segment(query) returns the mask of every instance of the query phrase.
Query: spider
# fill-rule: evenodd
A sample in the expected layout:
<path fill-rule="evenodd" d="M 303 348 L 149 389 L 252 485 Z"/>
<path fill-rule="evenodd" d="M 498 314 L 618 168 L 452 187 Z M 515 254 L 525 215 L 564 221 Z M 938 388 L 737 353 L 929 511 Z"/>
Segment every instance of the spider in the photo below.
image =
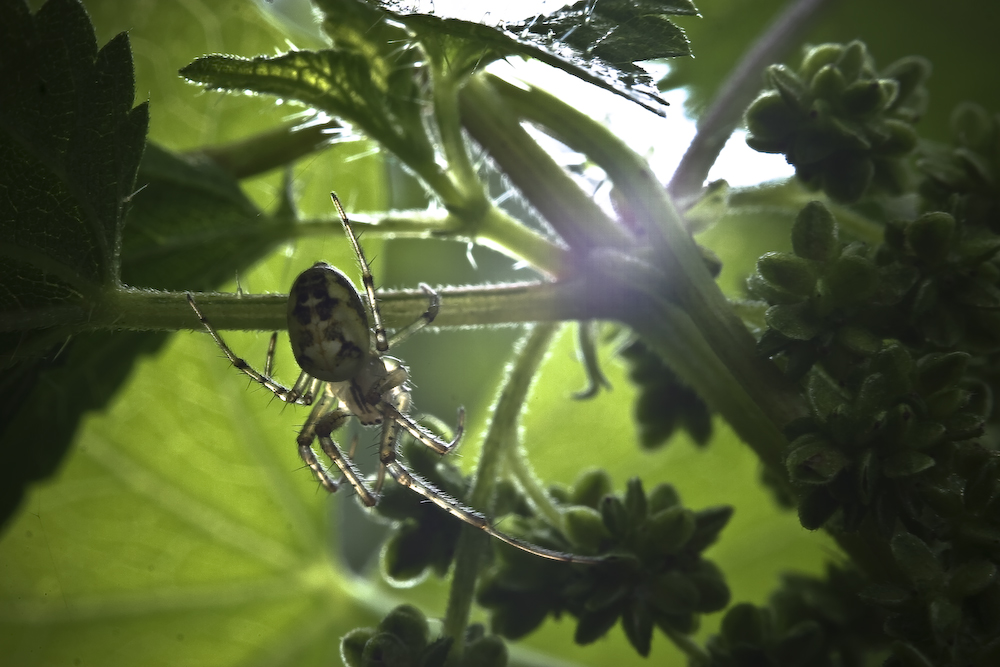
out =
<path fill-rule="evenodd" d="M 389 349 L 436 319 L 440 303 L 439 295 L 426 284 L 420 283 L 430 305 L 419 318 L 389 338 L 378 307 L 371 270 L 338 196 L 330 194 L 359 263 L 373 327 L 357 289 L 346 275 L 329 264 L 320 261 L 299 275 L 291 287 L 287 310 L 290 345 L 302 373 L 289 389 L 271 376 L 277 333 L 271 337 L 263 372 L 259 372 L 234 353 L 188 293 L 187 299 L 196 316 L 234 367 L 287 403 L 313 406 L 297 437 L 298 453 L 326 490 L 332 493 L 346 480 L 367 508 L 377 505 L 386 474 L 457 518 L 514 547 L 543 558 L 572 563 L 596 563 L 603 559 L 560 552 L 534 545 L 496 530 L 485 515 L 455 500 L 410 470 L 397 456 L 397 442 L 404 429 L 419 442 L 441 455 L 450 453 L 460 441 L 464 424 L 464 410 L 460 408 L 455 436 L 448 442 L 424 430 L 409 415 L 411 404 L 408 369 L 399 360 L 386 355 Z M 378 472 L 371 488 L 350 457 L 343 452 L 331 435 L 352 415 L 364 425 L 381 425 Z M 312 444 L 316 441 L 342 474 L 336 480 L 318 459 Z"/>

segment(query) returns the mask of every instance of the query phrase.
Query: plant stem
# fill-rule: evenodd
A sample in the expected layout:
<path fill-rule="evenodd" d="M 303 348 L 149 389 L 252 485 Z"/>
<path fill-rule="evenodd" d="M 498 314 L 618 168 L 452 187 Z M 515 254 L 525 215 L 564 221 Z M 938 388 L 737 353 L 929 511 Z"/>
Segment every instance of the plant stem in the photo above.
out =
<path fill-rule="evenodd" d="M 714 281 L 670 196 L 657 180 L 645 161 L 607 128 L 554 96 L 533 88 L 526 91 L 494 78 L 489 80 L 503 99 L 511 100 L 514 108 L 572 147 L 585 153 L 606 171 L 648 238 L 642 246 L 625 244 L 620 246 L 625 254 L 637 258 L 645 256 L 644 263 L 659 272 L 660 276 L 646 274 L 642 279 L 654 281 L 639 287 L 680 305 L 688 314 L 704 340 L 748 396 L 752 397 L 777 428 L 806 413 L 798 388 L 786 379 L 771 362 L 758 356 L 755 342 Z M 643 315 L 636 307 L 628 307 L 616 317 L 631 325 Z M 755 434 L 740 432 L 749 443 Z M 718 402 L 708 395 L 702 396 L 711 403 Z M 760 444 L 766 450 L 773 445 Z"/>
<path fill-rule="evenodd" d="M 543 487 L 540 481 L 528 463 L 527 454 L 523 447 L 511 447 L 507 460 L 510 472 L 536 511 L 550 525 L 559 530 L 563 529 L 562 515 L 550 496 Z"/>
<path fill-rule="evenodd" d="M 432 326 L 447 328 L 604 318 L 612 316 L 608 304 L 594 300 L 591 286 L 583 279 L 562 282 L 532 282 L 479 286 L 441 288 L 437 290 L 442 300 L 441 311 Z M 0 331 L 22 331 L 52 327 L 64 327 L 68 332 L 102 330 L 135 330 L 160 331 L 201 330 L 201 326 L 187 302 L 187 293 L 128 288 L 108 291 L 93 303 L 83 306 L 39 309 L 8 317 L 0 325 Z M 287 325 L 287 294 L 192 293 L 199 306 L 218 330 L 283 331 Z M 378 291 L 379 307 L 389 328 L 405 327 L 419 317 L 427 307 L 427 296 L 421 289 Z"/>
<path fill-rule="evenodd" d="M 581 257 L 588 248 L 629 245 L 630 240 L 626 232 L 604 213 L 600 208 L 520 125 L 520 120 L 493 88 L 489 80 L 477 75 L 463 88 L 460 98 L 462 119 L 470 133 L 490 154 L 507 176 L 568 245 Z"/>
<path fill-rule="evenodd" d="M 496 404 L 482 448 L 468 503 L 475 509 L 489 513 L 497 479 L 504 462 L 510 458 L 509 452 L 516 444 L 519 418 L 532 383 L 558 327 L 554 322 L 534 326 L 523 340 Z M 463 640 L 482 558 L 489 545 L 488 535 L 470 526 L 464 526 L 456 551 L 455 565 L 444 624 L 444 634 L 455 639 L 449 659 L 451 665 L 457 664 L 463 649 Z"/>
<path fill-rule="evenodd" d="M 763 70 L 769 65 L 782 59 L 802 38 L 819 14 L 832 0 L 792 0 L 746 52 L 723 83 L 711 104 L 699 120 L 697 133 L 684 155 L 668 186 L 670 193 L 679 200 L 686 200 L 698 192 L 730 135 L 741 122 L 744 111 L 761 88 Z"/>

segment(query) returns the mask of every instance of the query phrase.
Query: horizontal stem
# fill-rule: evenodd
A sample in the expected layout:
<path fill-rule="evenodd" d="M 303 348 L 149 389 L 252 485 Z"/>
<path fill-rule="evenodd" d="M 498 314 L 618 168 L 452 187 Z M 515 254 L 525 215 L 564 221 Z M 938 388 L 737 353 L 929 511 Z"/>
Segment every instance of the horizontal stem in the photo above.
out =
<path fill-rule="evenodd" d="M 587 285 L 581 280 L 557 283 L 531 282 L 496 285 L 440 288 L 441 308 L 434 327 L 450 328 L 601 318 L 608 315 L 607 306 L 592 299 Z M 18 331 L 60 326 L 68 331 L 120 330 L 176 331 L 202 329 L 187 301 L 186 293 L 124 288 L 113 291 L 89 308 L 38 310 L 7 318 L 0 324 L 0 331 Z M 287 294 L 192 293 L 199 306 L 218 330 L 248 330 L 273 331 L 286 329 Z M 410 289 L 377 292 L 379 307 L 388 327 L 400 328 L 417 319 L 427 308 L 427 295 L 421 290 Z"/>

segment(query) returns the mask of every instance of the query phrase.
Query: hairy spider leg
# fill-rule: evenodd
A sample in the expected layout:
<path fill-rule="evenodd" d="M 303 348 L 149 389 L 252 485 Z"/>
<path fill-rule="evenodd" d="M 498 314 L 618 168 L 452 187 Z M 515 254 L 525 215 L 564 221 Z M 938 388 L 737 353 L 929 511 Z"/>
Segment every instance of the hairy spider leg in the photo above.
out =
<path fill-rule="evenodd" d="M 396 441 L 402 421 L 397 421 L 394 416 L 404 414 L 408 408 L 410 399 L 409 392 L 401 389 L 395 393 L 392 403 L 386 403 L 387 415 L 383 428 L 383 439 L 380 451 L 380 463 L 394 480 L 402 486 L 417 493 L 458 519 L 483 531 L 491 536 L 525 552 L 544 558 L 562 562 L 592 564 L 603 562 L 605 558 L 576 555 L 548 549 L 526 542 L 496 530 L 485 515 L 467 506 L 440 490 L 408 468 L 397 456 Z"/>
<path fill-rule="evenodd" d="M 440 304 L 440 297 L 438 293 L 425 283 L 420 283 L 419 286 L 429 298 L 429 305 L 426 311 L 416 320 L 406 327 L 396 332 L 388 342 L 389 347 L 396 346 L 416 332 L 433 322 L 439 312 Z"/>
<path fill-rule="evenodd" d="M 336 194 L 331 192 L 331 197 L 337 210 L 348 237 L 359 260 L 362 274 L 362 280 L 372 313 L 376 343 L 376 349 L 380 352 L 385 352 L 389 349 L 389 345 L 386 332 L 376 300 L 373 276 L 363 251 L 353 230 L 345 210 Z"/>
<path fill-rule="evenodd" d="M 310 377 L 302 373 L 291 389 L 286 387 L 266 373 L 260 373 L 242 358 L 235 354 L 196 304 L 192 293 L 186 293 L 188 302 L 204 327 L 236 369 L 243 373 L 259 384 L 263 386 L 284 402 L 303 405 L 311 405 L 315 395 L 311 390 L 313 385 L 304 381 L 303 375 L 311 381 Z M 265 368 L 274 364 L 270 359 L 273 355 L 269 345 L 269 360 L 265 362 Z"/>

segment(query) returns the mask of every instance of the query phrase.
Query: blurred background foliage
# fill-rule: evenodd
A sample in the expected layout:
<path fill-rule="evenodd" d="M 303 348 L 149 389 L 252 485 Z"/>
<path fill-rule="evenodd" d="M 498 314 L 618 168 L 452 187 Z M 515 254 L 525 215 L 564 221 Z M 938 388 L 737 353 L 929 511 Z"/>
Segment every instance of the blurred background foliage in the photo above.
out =
<path fill-rule="evenodd" d="M 397 602 L 412 601 L 432 616 L 443 614 L 446 583 L 431 579 L 409 589 L 391 589 L 377 574 L 380 526 L 345 493 L 331 499 L 319 489 L 296 456 L 293 439 L 303 411 L 283 408 L 232 370 L 209 338 L 183 331 L 137 365 L 109 405 L 84 417 L 69 455 L 53 479 L 35 487 L 0 540 L 0 654 L 9 665 L 336 665 L 340 636 L 356 626 L 371 625 Z M 613 387 L 588 403 L 570 399 L 585 382 L 568 326 L 544 365 L 524 419 L 523 442 L 541 479 L 568 484 L 587 467 L 605 467 L 620 490 L 637 473 L 648 488 L 663 480 L 674 483 L 689 508 L 732 503 L 737 514 L 709 555 L 726 573 L 736 602 L 763 603 L 785 570 L 819 574 L 825 561 L 841 558 L 826 535 L 803 531 L 794 515 L 779 510 L 759 483 L 757 459 L 719 422 L 708 448 L 697 448 L 683 433 L 658 452 L 641 452 L 632 418 L 634 394 L 610 336 L 602 338 L 601 360 Z M 228 0 L 86 0 L 100 45 L 128 30 L 135 58 L 137 101 L 150 100 L 150 140 L 176 152 L 231 141 L 287 123 L 299 110 L 264 98 L 207 94 L 179 79 L 177 70 L 204 53 L 267 54 L 286 49 L 289 41 L 302 48 L 318 46 L 311 32 L 276 20 L 266 4 Z M 964 0 L 943 5 L 926 0 L 842 1 L 816 27 L 808 41 L 863 39 L 879 63 L 910 54 L 924 55 L 934 62 L 930 109 L 919 127 L 928 138 L 945 139 L 949 110 L 965 98 L 997 110 L 1000 94 L 988 66 L 999 58 L 995 29 L 1000 7 Z M 348 268 L 355 265 L 329 207 L 328 190 L 336 189 L 350 212 L 421 205 L 422 193 L 391 159 L 363 140 L 333 146 L 295 164 L 292 183 L 303 219 L 331 219 L 330 232 L 282 245 L 238 281 L 246 292 L 285 291 L 296 274 L 319 258 Z M 395 351 L 412 367 L 417 407 L 447 420 L 464 404 L 472 425 L 459 457 L 469 468 L 518 328 L 423 333 Z M 697 58 L 673 63 L 664 85 L 689 87 L 691 111 L 698 112 L 749 43 L 784 3 L 770 0 L 701 0 L 702 18 L 681 19 Z M 430 240 L 381 241 L 365 239 L 380 284 L 387 287 L 476 283 L 534 278 L 485 248 L 473 248 L 474 267 L 464 245 Z M 761 252 L 785 249 L 793 211 L 758 199 L 755 214 L 726 217 L 699 238 L 722 258 L 724 289 L 736 297 Z M 642 664 L 618 630 L 594 646 L 572 644 L 572 624 L 549 622 L 514 655 L 515 664 Z M 249 197 L 265 211 L 279 206 L 282 174 L 271 173 L 242 183 Z M 230 332 L 226 340 L 254 363 L 263 361 L 268 334 Z M 682 664 L 682 656 L 660 637 L 650 656 L 662 664 Z M 278 376 L 290 381 L 297 369 L 282 343 L 276 365 Z M 701 636 L 716 630 L 720 615 L 707 618 Z M 58 426 L 37 423 L 38 439 Z"/>

